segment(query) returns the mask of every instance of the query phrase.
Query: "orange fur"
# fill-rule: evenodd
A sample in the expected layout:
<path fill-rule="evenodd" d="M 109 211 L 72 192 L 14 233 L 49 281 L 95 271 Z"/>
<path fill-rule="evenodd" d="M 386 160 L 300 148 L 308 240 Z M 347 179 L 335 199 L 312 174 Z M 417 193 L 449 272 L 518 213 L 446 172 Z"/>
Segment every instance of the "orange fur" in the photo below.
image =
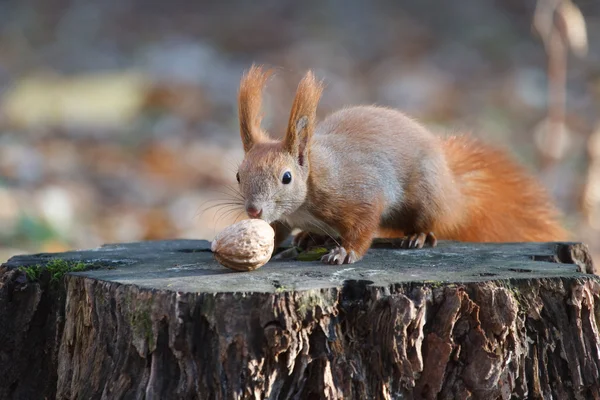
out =
<path fill-rule="evenodd" d="M 438 239 L 472 242 L 541 242 L 569 240 L 570 234 L 559 224 L 559 213 L 553 205 L 543 187 L 504 151 L 485 144 L 474 138 L 460 135 L 448 137 L 440 140 L 447 164 L 452 173 L 453 185 L 459 192 L 459 197 L 449 205 L 449 213 L 443 217 L 439 215 L 424 231 L 433 231 Z M 377 235 L 383 238 L 398 238 L 414 232 L 410 229 L 397 229 L 387 226 L 380 226 Z"/>
<path fill-rule="evenodd" d="M 261 114 L 262 98 L 262 92 L 267 81 L 272 74 L 272 70 L 265 70 L 260 66 L 253 65 L 244 75 L 241 80 L 238 98 L 238 107 L 241 137 L 244 149 L 247 153 L 254 143 L 264 140 L 266 135 L 261 128 L 262 112 Z"/>
<path fill-rule="evenodd" d="M 334 249 L 324 261 L 330 263 L 353 262 L 363 257 L 375 236 L 394 237 L 432 232 L 440 239 L 479 242 L 553 241 L 567 240 L 568 234 L 558 223 L 558 214 L 541 185 L 505 153 L 467 136 L 437 137 L 415 121 L 398 111 L 374 106 L 358 106 L 337 111 L 316 125 L 316 110 L 323 89 L 310 70 L 300 82 L 295 96 L 285 137 L 282 141 L 270 140 L 260 127 L 260 110 L 262 90 L 269 74 L 254 65 L 242 79 L 239 98 L 241 134 L 246 156 L 239 169 L 240 187 L 248 206 L 263 210 L 262 218 L 271 223 L 276 232 L 276 242 L 283 240 L 294 227 L 317 234 L 339 234 L 344 252 Z"/>
<path fill-rule="evenodd" d="M 296 153 L 302 154 L 309 149 L 308 145 L 312 137 L 316 119 L 316 111 L 323 89 L 322 83 L 316 79 L 312 72 L 308 71 L 299 84 L 297 90 L 291 110 L 286 137 L 284 140 L 284 148 L 293 154 Z"/>
<path fill-rule="evenodd" d="M 359 259 L 362 258 L 369 248 L 378 228 L 381 215 L 384 209 L 384 204 L 380 201 L 376 201 L 369 205 L 358 205 L 350 203 L 340 207 L 336 210 L 338 214 L 324 220 L 336 228 L 343 239 L 345 249 L 349 252 L 354 251 Z M 344 215 L 344 218 L 340 218 L 339 215 Z"/>
<path fill-rule="evenodd" d="M 490 242 L 505 242 L 534 241 L 538 242 L 567 240 L 569 235 L 558 223 L 558 214 L 545 191 L 538 182 L 504 152 L 486 145 L 475 139 L 465 136 L 452 136 L 443 140 L 443 146 L 448 164 L 454 175 L 455 183 L 459 190 L 464 204 L 463 213 L 455 226 L 441 225 L 434 224 L 433 230 L 439 238 L 463 241 Z"/>
<path fill-rule="evenodd" d="M 385 206 L 382 200 L 376 199 L 370 202 L 360 202 L 355 199 L 346 199 L 341 196 L 323 190 L 323 185 L 314 183 L 320 179 L 318 172 L 312 170 L 310 180 L 314 182 L 309 186 L 310 203 L 315 205 L 310 211 L 321 221 L 337 230 L 347 252 L 354 251 L 360 260 L 369 248 L 378 230 L 380 218 Z"/>

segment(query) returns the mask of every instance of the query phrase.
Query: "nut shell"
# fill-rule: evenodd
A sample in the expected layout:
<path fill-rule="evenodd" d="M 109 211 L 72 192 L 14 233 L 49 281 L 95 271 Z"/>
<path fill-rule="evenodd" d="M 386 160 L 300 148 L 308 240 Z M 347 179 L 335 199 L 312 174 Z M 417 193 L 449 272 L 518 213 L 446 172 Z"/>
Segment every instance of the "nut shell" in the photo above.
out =
<path fill-rule="evenodd" d="M 250 219 L 238 222 L 226 228 L 216 236 L 211 245 L 211 249 L 216 260 L 222 265 L 228 268 L 239 271 L 249 271 L 254 270 L 264 265 L 270 260 L 274 247 L 274 239 L 275 233 L 272 227 L 265 221 L 258 219 Z"/>

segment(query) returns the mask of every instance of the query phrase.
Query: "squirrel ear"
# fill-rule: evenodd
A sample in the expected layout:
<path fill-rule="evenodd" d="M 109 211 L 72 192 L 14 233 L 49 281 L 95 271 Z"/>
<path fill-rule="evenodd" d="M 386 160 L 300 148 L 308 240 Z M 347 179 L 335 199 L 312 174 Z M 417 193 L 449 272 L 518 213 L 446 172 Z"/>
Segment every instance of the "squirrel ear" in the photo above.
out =
<path fill-rule="evenodd" d="M 292 107 L 288 127 L 284 141 L 284 148 L 291 154 L 298 157 L 299 164 L 304 165 L 308 154 L 310 142 L 313 134 L 316 120 L 316 111 L 323 89 L 322 81 L 317 81 L 312 71 L 308 71 L 299 84 L 296 93 Z"/>
<path fill-rule="evenodd" d="M 261 112 L 262 98 L 262 91 L 268 79 L 272 74 L 272 70 L 263 70 L 263 67 L 254 65 L 244 74 L 241 80 L 238 98 L 238 107 L 240 126 L 240 130 L 243 147 L 247 153 L 254 144 L 265 139 L 266 135 L 260 126 L 262 118 Z"/>

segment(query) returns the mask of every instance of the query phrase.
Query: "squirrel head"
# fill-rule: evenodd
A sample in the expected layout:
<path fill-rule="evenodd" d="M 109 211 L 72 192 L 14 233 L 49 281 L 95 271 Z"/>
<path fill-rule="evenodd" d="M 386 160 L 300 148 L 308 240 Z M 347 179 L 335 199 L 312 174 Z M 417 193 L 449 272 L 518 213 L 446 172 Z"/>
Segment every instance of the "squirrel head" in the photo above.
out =
<path fill-rule="evenodd" d="M 244 198 L 246 211 L 249 217 L 262 219 L 270 223 L 292 213 L 304 203 L 308 189 L 310 147 L 316 118 L 316 110 L 322 91 L 322 83 L 316 80 L 312 72 L 308 71 L 300 82 L 295 96 L 285 137 L 281 141 L 271 140 L 261 126 L 261 113 L 262 91 L 271 72 L 253 65 L 242 78 L 239 93 L 239 112 L 241 137 L 245 155 L 237 174 L 240 191 Z"/>

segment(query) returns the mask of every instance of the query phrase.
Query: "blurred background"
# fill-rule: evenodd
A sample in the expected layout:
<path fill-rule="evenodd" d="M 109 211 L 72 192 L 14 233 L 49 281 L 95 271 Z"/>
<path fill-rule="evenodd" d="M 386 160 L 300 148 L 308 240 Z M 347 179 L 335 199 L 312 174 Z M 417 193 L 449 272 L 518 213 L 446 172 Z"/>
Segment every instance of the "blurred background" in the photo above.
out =
<path fill-rule="evenodd" d="M 306 69 L 312 68 L 327 84 L 320 110 L 320 116 L 348 104 L 371 103 L 401 108 L 440 134 L 467 131 L 505 148 L 535 173 L 551 192 L 576 240 L 583 240 L 600 254 L 600 54 L 600 1 L 526 0 L 493 0 L 315 1 L 269 0 L 258 2 L 239 1 L 75 0 L 1 0 L 0 5 L 0 263 L 16 253 L 56 251 L 99 246 L 104 243 L 181 237 L 209 239 L 241 214 L 216 207 L 203 211 L 226 185 L 234 185 L 236 168 L 243 156 L 238 127 L 236 96 L 241 73 L 254 62 L 277 67 L 277 74 L 267 88 L 264 125 L 276 137 L 284 132 L 295 87 Z"/>

